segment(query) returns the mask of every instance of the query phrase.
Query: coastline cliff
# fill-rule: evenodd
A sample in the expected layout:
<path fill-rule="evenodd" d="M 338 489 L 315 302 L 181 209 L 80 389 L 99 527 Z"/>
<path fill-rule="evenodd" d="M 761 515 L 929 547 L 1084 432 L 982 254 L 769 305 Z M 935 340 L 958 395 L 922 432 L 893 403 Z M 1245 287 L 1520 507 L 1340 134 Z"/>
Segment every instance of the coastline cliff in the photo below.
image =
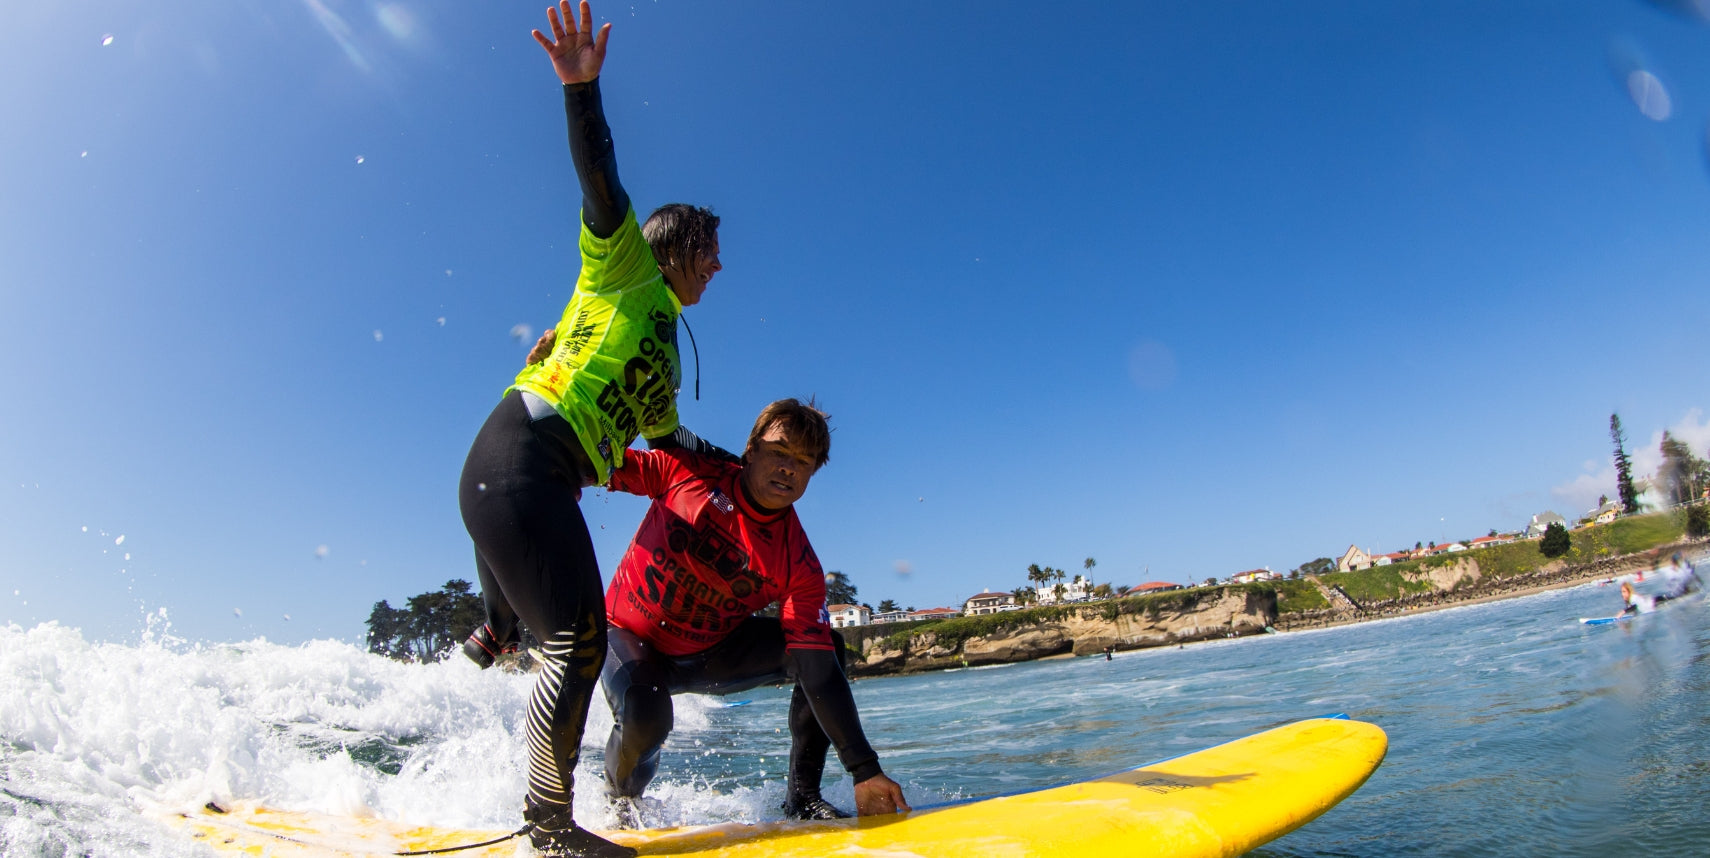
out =
<path fill-rule="evenodd" d="M 850 672 L 858 677 L 999 664 L 1056 656 L 1099 654 L 1111 648 L 1118 651 L 1261 633 L 1277 618 L 1277 593 L 1264 585 L 1235 585 L 1211 588 L 918 623 L 852 627 L 840 629 L 851 650 Z"/>
<path fill-rule="evenodd" d="M 1687 536 L 1684 516 L 1669 512 L 1621 518 L 1614 523 L 1572 531 L 1572 545 L 1563 557 L 1544 557 L 1534 540 L 1379 567 L 1256 584 L 1216 586 L 951 619 L 840 628 L 850 652 L 849 672 L 855 676 L 873 676 L 1008 663 L 1058 656 L 1080 656 L 1254 634 L 1330 626 L 1528 594 L 1649 568 L 1676 551 L 1701 551 L 1710 541 Z"/>

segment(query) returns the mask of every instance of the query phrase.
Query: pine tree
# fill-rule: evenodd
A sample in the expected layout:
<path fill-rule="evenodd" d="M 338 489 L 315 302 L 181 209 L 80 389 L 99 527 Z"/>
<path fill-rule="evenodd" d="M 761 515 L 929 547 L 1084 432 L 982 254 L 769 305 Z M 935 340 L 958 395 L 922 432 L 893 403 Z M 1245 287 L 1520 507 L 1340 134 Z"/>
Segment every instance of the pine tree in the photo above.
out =
<path fill-rule="evenodd" d="M 1614 460 L 1616 472 L 1618 494 L 1624 513 L 1630 514 L 1638 512 L 1638 494 L 1634 486 L 1631 474 L 1631 459 L 1624 449 L 1625 439 L 1618 413 L 1612 413 L 1610 419 L 1610 433 L 1615 445 Z"/>
<path fill-rule="evenodd" d="M 1565 527 L 1559 523 L 1551 522 L 1546 528 L 1539 545 L 1540 552 L 1543 556 L 1551 558 L 1559 557 L 1566 554 L 1571 548 L 1571 538 Z"/>
<path fill-rule="evenodd" d="M 433 661 L 452 651 L 486 616 L 481 598 L 471 592 L 472 587 L 468 581 L 455 579 L 446 583 L 440 591 L 419 594 L 408 599 L 407 608 L 393 609 L 385 599 L 375 604 L 367 621 L 369 651 L 403 660 Z"/>
<path fill-rule="evenodd" d="M 857 589 L 846 574 L 838 571 L 826 572 L 827 592 L 827 604 L 857 604 Z"/>

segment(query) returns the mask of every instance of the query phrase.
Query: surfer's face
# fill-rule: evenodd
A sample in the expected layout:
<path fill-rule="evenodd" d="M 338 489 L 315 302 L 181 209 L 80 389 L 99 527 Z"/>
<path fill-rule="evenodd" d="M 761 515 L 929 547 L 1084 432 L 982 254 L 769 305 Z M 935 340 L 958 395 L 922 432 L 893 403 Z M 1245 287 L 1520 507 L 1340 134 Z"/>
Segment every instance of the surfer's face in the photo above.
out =
<path fill-rule="evenodd" d="M 660 269 L 668 284 L 682 306 L 687 307 L 699 302 L 714 274 L 723 269 L 719 257 L 719 245 L 715 234 L 707 247 L 702 249 L 688 266 L 671 265 Z"/>
<path fill-rule="evenodd" d="M 751 498 L 766 509 L 776 510 L 786 508 L 798 500 L 804 493 L 812 476 L 818 468 L 815 455 L 796 439 L 790 436 L 778 423 L 774 423 L 745 453 L 746 462 L 742 477 Z"/>

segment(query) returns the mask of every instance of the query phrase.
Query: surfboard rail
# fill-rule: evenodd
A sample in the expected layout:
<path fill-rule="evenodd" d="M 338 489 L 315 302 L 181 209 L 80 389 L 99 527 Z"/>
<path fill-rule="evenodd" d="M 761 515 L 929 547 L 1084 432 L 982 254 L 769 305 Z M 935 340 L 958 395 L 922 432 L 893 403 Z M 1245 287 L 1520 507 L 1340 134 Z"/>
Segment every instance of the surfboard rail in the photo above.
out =
<path fill-rule="evenodd" d="M 1376 725 L 1337 716 L 1294 722 L 1202 750 L 1157 761 L 1098 778 L 1025 792 L 918 809 L 911 813 L 822 822 L 731 823 L 640 831 L 603 831 L 610 839 L 637 848 L 642 855 L 689 855 L 716 858 L 823 858 L 828 855 L 921 856 L 935 858 L 985 858 L 989 856 L 1175 856 L 1203 858 L 1240 855 L 1310 822 L 1356 791 L 1376 771 L 1387 751 L 1387 735 Z M 242 805 L 219 814 L 210 809 L 176 815 L 173 821 L 219 853 L 294 858 L 385 855 L 442 848 L 505 836 L 504 831 L 460 831 L 381 820 L 332 817 Z M 516 843 L 504 843 L 452 854 L 488 858 L 518 855 Z"/>

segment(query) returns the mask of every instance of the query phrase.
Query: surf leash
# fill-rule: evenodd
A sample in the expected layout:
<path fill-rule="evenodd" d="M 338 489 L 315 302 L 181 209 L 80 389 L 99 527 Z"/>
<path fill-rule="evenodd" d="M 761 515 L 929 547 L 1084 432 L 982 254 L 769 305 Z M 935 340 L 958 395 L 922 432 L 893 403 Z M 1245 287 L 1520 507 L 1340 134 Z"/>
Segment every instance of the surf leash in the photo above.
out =
<path fill-rule="evenodd" d="M 534 828 L 535 824 L 531 821 L 514 832 L 483 842 L 431 849 L 390 852 L 371 851 L 363 850 L 367 854 L 401 856 L 420 856 L 458 852 L 494 845 L 522 836 Z M 215 816 L 204 816 L 198 818 L 221 827 L 237 830 L 252 834 L 260 834 L 295 844 L 313 848 L 348 852 L 352 851 L 289 836 L 261 828 L 219 818 Z M 229 811 L 210 801 L 204 808 L 217 815 L 225 815 Z M 180 813 L 179 816 L 188 819 L 193 818 L 187 813 Z"/>
<path fill-rule="evenodd" d="M 462 851 L 494 845 L 524 835 L 534 827 L 532 821 L 516 831 L 506 835 L 483 842 L 456 846 L 424 850 L 404 851 L 390 853 L 395 856 L 419 856 L 449 853 Z"/>

